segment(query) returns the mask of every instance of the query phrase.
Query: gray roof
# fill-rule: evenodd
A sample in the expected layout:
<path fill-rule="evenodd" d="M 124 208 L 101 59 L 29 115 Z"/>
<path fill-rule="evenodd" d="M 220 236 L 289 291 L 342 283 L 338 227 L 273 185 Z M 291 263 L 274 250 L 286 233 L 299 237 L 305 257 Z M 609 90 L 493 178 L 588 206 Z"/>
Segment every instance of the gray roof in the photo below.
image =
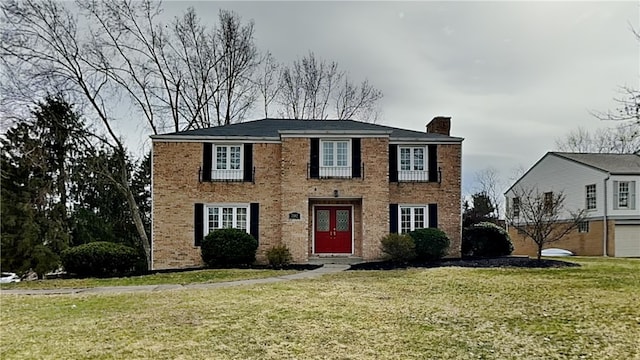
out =
<path fill-rule="evenodd" d="M 640 174 L 640 155 L 636 154 L 616 154 L 584 153 L 551 152 L 551 154 L 595 168 L 613 174 Z"/>
<path fill-rule="evenodd" d="M 456 142 L 462 142 L 462 138 L 454 137 L 441 134 L 422 132 L 351 120 L 310 120 L 288 119 L 276 119 L 269 118 L 221 126 L 184 131 L 152 136 L 153 139 L 195 139 L 200 138 L 204 139 L 211 138 L 253 138 L 280 139 L 281 134 L 285 133 L 316 134 L 388 134 L 391 140 L 400 140 L 407 139 L 431 141 Z"/>

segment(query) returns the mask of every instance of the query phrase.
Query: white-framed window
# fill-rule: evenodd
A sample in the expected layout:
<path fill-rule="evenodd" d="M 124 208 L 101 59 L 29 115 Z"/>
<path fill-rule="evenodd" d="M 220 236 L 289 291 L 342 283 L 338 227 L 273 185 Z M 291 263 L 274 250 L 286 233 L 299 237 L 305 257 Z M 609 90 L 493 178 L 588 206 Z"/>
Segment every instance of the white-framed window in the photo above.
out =
<path fill-rule="evenodd" d="M 217 144 L 213 146 L 213 154 L 212 179 L 220 179 L 239 180 L 243 179 L 243 146 L 240 144 L 219 145 Z"/>
<path fill-rule="evenodd" d="M 553 212 L 554 203 L 554 199 L 553 192 L 545 192 L 543 201 L 544 211 L 545 213 L 549 214 Z"/>
<path fill-rule="evenodd" d="M 514 197 L 512 200 L 512 216 L 515 218 L 519 217 L 520 213 L 520 198 L 518 197 Z"/>
<path fill-rule="evenodd" d="M 596 195 L 596 185 L 594 184 L 589 184 L 591 185 L 586 185 L 585 189 L 586 195 L 586 209 L 589 210 L 594 210 L 597 208 Z"/>
<path fill-rule="evenodd" d="M 618 207 L 621 208 L 625 208 L 629 207 L 629 182 L 627 181 L 622 181 L 618 182 Z"/>
<path fill-rule="evenodd" d="M 398 220 L 400 233 L 406 233 L 418 229 L 427 227 L 427 206 L 421 205 L 400 205 L 398 213 L 399 218 Z"/>
<path fill-rule="evenodd" d="M 320 152 L 321 156 L 319 174 L 322 177 L 351 177 L 352 173 L 351 166 L 351 139 L 345 140 L 320 140 Z"/>
<path fill-rule="evenodd" d="M 398 181 L 409 180 L 428 181 L 427 170 L 427 150 L 426 146 L 398 146 Z"/>
<path fill-rule="evenodd" d="M 217 229 L 230 228 L 235 228 L 249 232 L 249 204 L 210 204 L 205 206 L 204 217 L 205 215 L 204 224 L 205 225 L 204 234 L 207 234 Z"/>
<path fill-rule="evenodd" d="M 589 222 L 587 221 L 583 221 L 579 223 L 578 224 L 578 228 L 577 228 L 579 233 L 588 233 L 589 231 Z"/>

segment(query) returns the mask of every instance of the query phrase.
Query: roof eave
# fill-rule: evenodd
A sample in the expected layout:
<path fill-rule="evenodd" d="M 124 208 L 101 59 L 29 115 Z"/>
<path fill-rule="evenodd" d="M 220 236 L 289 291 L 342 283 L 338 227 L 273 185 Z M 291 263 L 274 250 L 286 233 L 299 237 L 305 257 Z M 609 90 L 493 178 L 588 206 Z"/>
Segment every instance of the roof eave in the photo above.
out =
<path fill-rule="evenodd" d="M 465 138 L 453 137 L 432 138 L 426 137 L 390 137 L 390 144 L 397 144 L 420 143 L 462 143 Z"/>
<path fill-rule="evenodd" d="M 152 142 L 158 141 L 181 142 L 192 142 L 215 141 L 224 141 L 247 142 L 280 142 L 280 137 L 274 137 L 238 136 L 222 136 L 200 135 L 151 135 Z"/>

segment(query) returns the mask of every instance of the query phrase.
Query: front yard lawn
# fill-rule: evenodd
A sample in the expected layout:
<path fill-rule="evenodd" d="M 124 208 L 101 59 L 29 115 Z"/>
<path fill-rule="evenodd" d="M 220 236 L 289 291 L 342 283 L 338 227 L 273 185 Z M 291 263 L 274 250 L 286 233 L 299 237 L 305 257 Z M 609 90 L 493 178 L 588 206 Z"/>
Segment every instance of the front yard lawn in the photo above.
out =
<path fill-rule="evenodd" d="M 196 289 L 126 294 L 87 294 L 36 296 L 2 295 L 0 355 L 1 359 L 83 359 L 465 359 L 640 359 L 640 260 L 571 258 L 582 267 L 539 269 L 507 268 L 480 269 L 452 267 L 382 271 L 349 271 L 313 279 L 217 289 Z"/>
<path fill-rule="evenodd" d="M 281 276 L 298 272 L 287 270 L 266 270 L 244 269 L 213 269 L 211 270 L 199 270 L 179 272 L 156 273 L 148 275 L 114 278 L 95 278 L 73 279 L 53 279 L 33 281 L 25 281 L 18 283 L 6 284 L 2 284 L 1 289 L 47 289 L 70 288 L 88 288 L 110 286 L 160 285 L 165 284 L 177 284 L 206 283 L 223 282 L 248 279 L 254 279 Z"/>

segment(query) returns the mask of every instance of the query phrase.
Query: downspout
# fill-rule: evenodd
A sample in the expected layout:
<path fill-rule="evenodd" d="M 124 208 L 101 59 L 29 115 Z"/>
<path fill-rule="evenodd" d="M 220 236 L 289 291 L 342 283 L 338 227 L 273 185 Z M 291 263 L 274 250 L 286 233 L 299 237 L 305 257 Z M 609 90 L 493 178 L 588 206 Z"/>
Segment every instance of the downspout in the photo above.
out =
<path fill-rule="evenodd" d="M 608 207 L 607 196 L 608 191 L 607 190 L 607 181 L 608 181 L 610 177 L 609 173 L 606 178 L 604 180 L 604 209 L 603 216 L 604 228 L 603 235 L 604 233 L 603 240 L 603 256 L 606 257 L 608 256 L 607 252 L 608 242 L 608 224 L 607 211 Z"/>

